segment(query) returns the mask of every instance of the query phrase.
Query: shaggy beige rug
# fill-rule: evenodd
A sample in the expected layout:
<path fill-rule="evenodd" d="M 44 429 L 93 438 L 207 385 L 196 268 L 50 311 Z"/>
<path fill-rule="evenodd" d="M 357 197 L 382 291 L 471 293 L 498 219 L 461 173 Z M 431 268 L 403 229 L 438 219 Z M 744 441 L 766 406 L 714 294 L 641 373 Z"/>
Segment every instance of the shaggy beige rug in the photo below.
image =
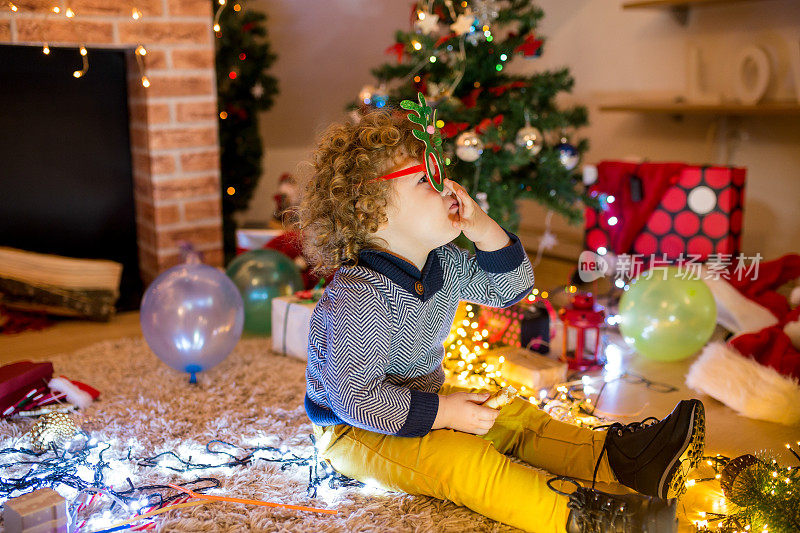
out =
<path fill-rule="evenodd" d="M 102 396 L 84 413 L 100 422 L 91 435 L 114 446 L 103 456 L 105 460 L 116 459 L 115 491 L 128 487 L 124 477 L 130 477 L 136 487 L 147 484 L 183 483 L 202 477 L 216 477 L 223 485 L 212 493 L 227 496 L 338 510 L 338 515 L 220 502 L 173 510 L 156 518 L 156 531 L 276 531 L 301 532 L 367 531 L 428 532 L 508 532 L 520 530 L 496 522 L 452 502 L 365 487 L 348 486 L 331 489 L 324 484 L 313 499 L 308 496 L 309 466 L 291 465 L 282 470 L 281 464 L 258 460 L 249 465 L 178 473 L 161 466 L 141 466 L 126 457 L 145 458 L 170 450 L 183 459 L 218 464 L 205 453 L 205 445 L 214 438 L 242 447 L 283 445 L 298 457 L 313 457 L 310 423 L 303 409 L 305 362 L 271 353 L 268 339 L 244 338 L 229 357 L 219 365 L 198 375 L 197 385 L 188 384 L 188 376 L 168 368 L 150 350 L 141 336 L 96 344 L 72 353 L 46 358 L 54 363 L 55 372 L 99 388 Z M 29 446 L 24 437 L 33 420 L 0 421 L 0 448 Z M 116 508 L 111 523 L 130 517 Z M 27 472 L 7 469 L 0 474 L 5 478 Z M 101 499 L 107 510 L 110 499 Z"/>

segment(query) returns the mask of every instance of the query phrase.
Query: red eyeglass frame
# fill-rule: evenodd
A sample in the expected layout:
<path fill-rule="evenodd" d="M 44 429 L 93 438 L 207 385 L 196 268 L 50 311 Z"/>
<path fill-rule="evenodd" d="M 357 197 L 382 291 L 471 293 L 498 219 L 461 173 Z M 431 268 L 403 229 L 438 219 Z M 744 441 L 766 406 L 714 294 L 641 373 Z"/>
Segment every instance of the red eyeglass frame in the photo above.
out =
<path fill-rule="evenodd" d="M 423 171 L 428 179 L 428 184 L 438 192 L 443 191 L 444 174 L 435 153 L 428 154 L 430 161 L 430 165 L 435 171 L 434 179 L 432 178 L 426 164 L 419 164 L 381 176 L 373 178 L 370 180 L 389 180 L 413 174 Z"/>

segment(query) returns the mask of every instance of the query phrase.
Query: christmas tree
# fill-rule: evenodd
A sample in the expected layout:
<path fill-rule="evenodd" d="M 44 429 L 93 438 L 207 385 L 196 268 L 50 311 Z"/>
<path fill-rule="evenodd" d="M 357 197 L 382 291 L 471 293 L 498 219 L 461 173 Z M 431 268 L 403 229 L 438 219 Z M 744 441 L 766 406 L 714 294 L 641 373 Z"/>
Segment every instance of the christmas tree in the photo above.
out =
<path fill-rule="evenodd" d="M 567 68 L 551 71 L 539 71 L 529 76 L 510 74 L 508 67 L 512 61 L 534 61 L 542 54 L 545 40 L 534 31 L 544 12 L 528 0 L 472 0 L 457 2 L 450 0 L 419 1 L 411 6 L 411 30 L 395 32 L 395 43 L 386 50 L 394 59 L 371 70 L 378 83 L 364 86 L 357 100 L 347 106 L 356 113 L 386 106 L 398 107 L 402 99 L 416 100 L 418 91 L 423 93 L 428 104 L 436 110 L 437 127 L 442 136 L 447 176 L 464 186 L 493 219 L 511 231 L 518 230 L 519 218 L 515 203 L 518 198 L 532 198 L 576 224 L 582 218 L 582 202 L 595 205 L 583 189 L 577 168 L 580 157 L 588 148 L 588 140 L 573 138 L 575 129 L 587 124 L 587 110 L 583 105 L 559 110 L 554 101 L 558 92 L 571 90 L 574 82 Z"/>
<path fill-rule="evenodd" d="M 222 205 L 225 264 L 235 255 L 235 228 L 234 212 L 246 209 L 262 172 L 262 142 L 258 127 L 257 111 L 269 110 L 278 91 L 277 80 L 266 72 L 277 57 L 270 49 L 265 26 L 266 17 L 264 13 L 244 9 L 242 4 L 227 5 L 226 0 L 217 0 L 212 3 L 216 6 L 215 25 L 216 63 L 219 116 L 219 136 L 221 151 L 221 171 Z"/>

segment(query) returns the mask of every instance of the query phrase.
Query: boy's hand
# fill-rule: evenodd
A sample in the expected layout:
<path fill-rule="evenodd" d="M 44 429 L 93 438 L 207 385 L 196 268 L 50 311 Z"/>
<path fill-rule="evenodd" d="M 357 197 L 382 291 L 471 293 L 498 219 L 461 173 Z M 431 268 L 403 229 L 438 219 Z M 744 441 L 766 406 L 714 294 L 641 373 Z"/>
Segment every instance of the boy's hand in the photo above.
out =
<path fill-rule="evenodd" d="M 453 216 L 455 217 L 452 221 L 453 226 L 461 230 L 467 238 L 474 242 L 480 241 L 485 233 L 489 224 L 494 222 L 480 207 L 461 185 L 445 177 L 444 182 L 444 188 L 451 191 L 454 195 L 459 205 L 458 212 Z"/>
<path fill-rule="evenodd" d="M 445 427 L 464 432 L 479 435 L 485 435 L 493 425 L 500 411 L 479 404 L 484 401 L 492 394 L 486 393 L 457 392 L 447 395 L 440 395 L 440 410 L 432 429 L 437 429 Z"/>
<path fill-rule="evenodd" d="M 444 182 L 444 189 L 453 193 L 459 205 L 458 211 L 451 220 L 454 227 L 460 229 L 468 239 L 475 243 L 478 248 L 488 251 L 494 250 L 504 247 L 509 240 L 504 230 L 490 217 L 480 207 L 461 185 L 445 177 Z"/>

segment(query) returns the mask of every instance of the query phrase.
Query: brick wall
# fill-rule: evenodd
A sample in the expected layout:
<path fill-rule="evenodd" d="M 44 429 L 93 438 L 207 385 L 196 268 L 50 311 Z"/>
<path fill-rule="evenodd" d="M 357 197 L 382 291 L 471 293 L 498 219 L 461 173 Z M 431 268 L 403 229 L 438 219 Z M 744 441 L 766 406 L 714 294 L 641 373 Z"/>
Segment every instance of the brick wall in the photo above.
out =
<path fill-rule="evenodd" d="M 0 16 L 0 42 L 41 46 L 46 41 L 50 47 L 76 47 L 76 58 L 81 44 L 87 47 L 90 72 L 92 47 L 117 48 L 126 51 L 131 143 L 140 267 L 146 284 L 159 273 L 180 261 L 178 243 L 185 238 L 203 253 L 205 262 L 219 267 L 223 262 L 217 106 L 214 60 L 213 6 L 209 0 L 129 0 L 122 2 L 103 0 L 73 0 L 66 2 L 35 0 L 13 0 L 19 11 L 13 12 L 4 4 Z M 54 5 L 71 8 L 76 14 L 71 18 L 50 11 Z M 140 44 L 148 51 L 142 58 L 144 73 L 140 68 L 134 51 Z M 145 89 L 141 83 L 141 75 L 146 75 L 151 85 Z M 131 18 L 133 6 L 142 14 L 138 20 Z"/>

